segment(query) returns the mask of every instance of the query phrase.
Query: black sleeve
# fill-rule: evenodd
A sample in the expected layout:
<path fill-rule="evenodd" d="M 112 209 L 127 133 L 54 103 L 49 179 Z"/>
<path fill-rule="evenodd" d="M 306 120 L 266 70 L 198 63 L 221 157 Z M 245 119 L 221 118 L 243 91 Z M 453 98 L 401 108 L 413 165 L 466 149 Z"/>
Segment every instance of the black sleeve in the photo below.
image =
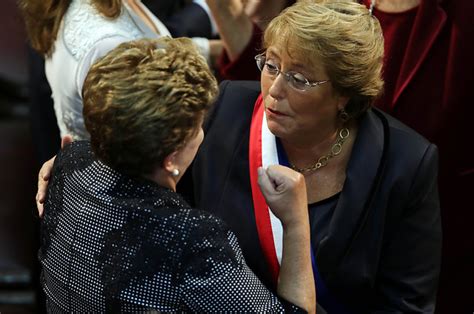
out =
<path fill-rule="evenodd" d="M 419 165 L 410 189 L 409 204 L 402 213 L 394 236 L 385 243 L 379 268 L 377 291 L 378 308 L 373 311 L 379 313 L 434 313 L 437 285 L 440 268 L 441 252 L 441 223 L 437 184 L 438 153 L 435 145 L 429 145 Z"/>
<path fill-rule="evenodd" d="M 216 312 L 222 311 L 241 312 L 305 312 L 296 306 L 278 297 L 266 288 L 246 264 L 235 236 L 221 221 L 204 213 L 190 234 L 189 245 L 183 257 L 183 263 L 181 285 L 181 292 L 188 307 L 193 311 Z"/>

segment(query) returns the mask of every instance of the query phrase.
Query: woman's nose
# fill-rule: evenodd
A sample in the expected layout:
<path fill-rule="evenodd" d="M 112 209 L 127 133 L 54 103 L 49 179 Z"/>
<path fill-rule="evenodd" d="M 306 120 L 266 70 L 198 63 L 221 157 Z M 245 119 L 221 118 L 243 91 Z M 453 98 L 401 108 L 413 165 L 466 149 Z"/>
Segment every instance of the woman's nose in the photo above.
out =
<path fill-rule="evenodd" d="M 275 78 L 272 83 L 269 89 L 269 95 L 275 99 L 281 99 L 285 97 L 288 82 L 286 81 L 285 76 L 283 73 L 279 73 Z"/>

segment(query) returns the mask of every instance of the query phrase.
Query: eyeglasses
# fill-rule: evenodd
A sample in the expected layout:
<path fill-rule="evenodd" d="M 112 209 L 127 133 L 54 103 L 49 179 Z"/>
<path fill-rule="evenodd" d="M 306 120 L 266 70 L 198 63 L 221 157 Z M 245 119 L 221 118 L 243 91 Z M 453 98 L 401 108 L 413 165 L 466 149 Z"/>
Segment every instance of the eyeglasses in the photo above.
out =
<path fill-rule="evenodd" d="M 286 73 L 280 70 L 277 65 L 271 63 L 266 61 L 265 52 L 256 56 L 255 57 L 258 69 L 263 73 L 275 79 L 280 73 L 284 75 L 285 80 L 289 83 L 289 86 L 296 90 L 301 91 L 305 91 L 311 88 L 325 83 L 331 80 L 324 80 L 311 82 L 305 77 L 300 73 L 292 71 L 286 72 Z"/>

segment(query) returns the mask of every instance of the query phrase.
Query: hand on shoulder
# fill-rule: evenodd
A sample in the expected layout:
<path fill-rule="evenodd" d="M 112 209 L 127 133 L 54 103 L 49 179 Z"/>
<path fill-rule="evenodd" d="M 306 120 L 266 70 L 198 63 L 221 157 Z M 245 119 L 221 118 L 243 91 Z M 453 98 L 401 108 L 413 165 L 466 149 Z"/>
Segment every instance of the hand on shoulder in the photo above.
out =
<path fill-rule="evenodd" d="M 36 203 L 39 217 L 41 218 L 44 213 L 44 203 L 46 199 L 46 194 L 49 181 L 51 176 L 54 163 L 56 155 L 49 160 L 44 163 L 41 168 L 38 175 L 38 187 L 36 197 Z M 63 148 L 68 144 L 72 143 L 73 139 L 70 135 L 65 135 L 62 139 L 61 144 L 61 148 Z"/>

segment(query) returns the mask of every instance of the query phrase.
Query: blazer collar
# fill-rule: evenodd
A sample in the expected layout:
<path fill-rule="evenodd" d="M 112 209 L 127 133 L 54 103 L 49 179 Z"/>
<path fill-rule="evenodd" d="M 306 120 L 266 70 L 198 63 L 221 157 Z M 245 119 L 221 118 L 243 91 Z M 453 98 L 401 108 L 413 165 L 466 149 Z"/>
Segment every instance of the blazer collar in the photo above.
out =
<path fill-rule="evenodd" d="M 439 35 L 445 24 L 447 18 L 445 13 L 436 0 L 421 0 L 409 39 L 396 85 L 392 108 L 395 107 L 400 96 L 413 78 L 426 58 L 436 39 Z"/>
<path fill-rule="evenodd" d="M 317 252 L 318 270 L 327 281 L 332 281 L 333 274 L 344 257 L 350 251 L 352 242 L 357 236 L 358 230 L 362 228 L 370 211 L 386 160 L 385 156 L 389 141 L 388 136 L 387 124 L 382 122 L 384 118 L 379 117 L 380 113 L 374 113 L 375 109 L 367 112 L 360 120 L 359 128 L 346 173 L 346 179 L 332 218 L 327 235 L 321 242 Z"/>

